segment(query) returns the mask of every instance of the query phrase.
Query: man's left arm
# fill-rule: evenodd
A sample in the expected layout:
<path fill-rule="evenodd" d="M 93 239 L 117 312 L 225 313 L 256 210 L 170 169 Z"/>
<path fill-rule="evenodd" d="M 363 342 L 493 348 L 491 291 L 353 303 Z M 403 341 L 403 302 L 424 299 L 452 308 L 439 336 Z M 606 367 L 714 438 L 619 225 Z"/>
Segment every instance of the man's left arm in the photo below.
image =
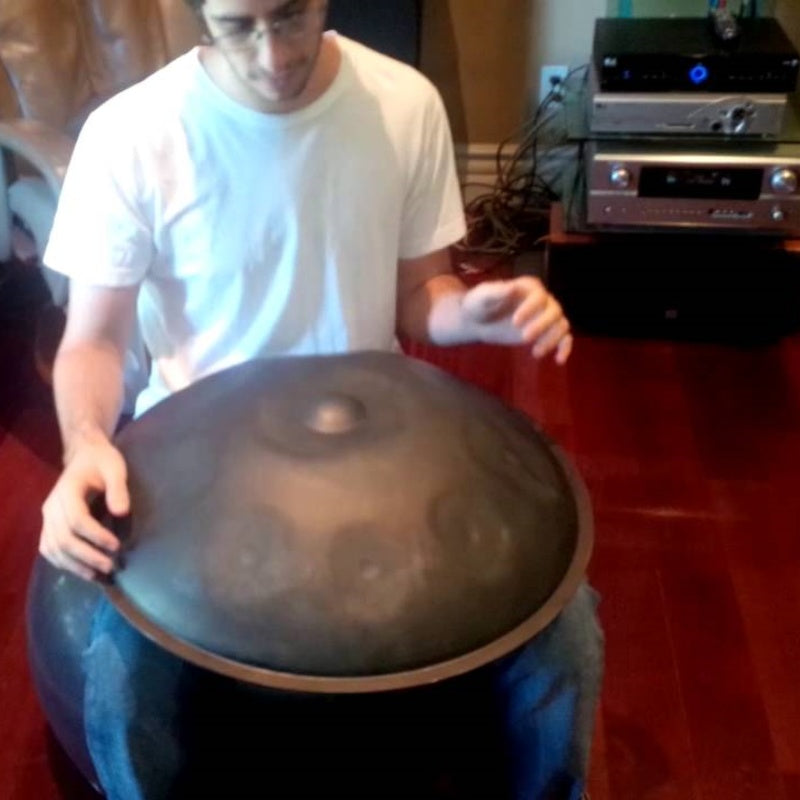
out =
<path fill-rule="evenodd" d="M 398 267 L 397 304 L 397 331 L 415 340 L 443 346 L 475 342 L 528 346 L 536 359 L 553 353 L 558 364 L 565 363 L 572 349 L 572 338 L 569 324 L 560 305 L 537 278 L 527 276 L 501 281 L 487 281 L 468 289 L 452 271 L 448 249 L 442 249 L 421 257 L 401 260 Z"/>

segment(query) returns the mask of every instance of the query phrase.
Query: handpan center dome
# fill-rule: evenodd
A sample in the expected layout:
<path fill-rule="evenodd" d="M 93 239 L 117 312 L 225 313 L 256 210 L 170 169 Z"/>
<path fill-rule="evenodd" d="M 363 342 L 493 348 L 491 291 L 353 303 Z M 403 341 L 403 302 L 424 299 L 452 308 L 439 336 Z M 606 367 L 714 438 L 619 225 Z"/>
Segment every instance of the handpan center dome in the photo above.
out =
<path fill-rule="evenodd" d="M 352 430 L 367 417 L 367 411 L 363 403 L 351 396 L 327 394 L 314 402 L 313 400 L 305 419 L 307 426 L 312 430 L 322 434 L 341 434 Z"/>

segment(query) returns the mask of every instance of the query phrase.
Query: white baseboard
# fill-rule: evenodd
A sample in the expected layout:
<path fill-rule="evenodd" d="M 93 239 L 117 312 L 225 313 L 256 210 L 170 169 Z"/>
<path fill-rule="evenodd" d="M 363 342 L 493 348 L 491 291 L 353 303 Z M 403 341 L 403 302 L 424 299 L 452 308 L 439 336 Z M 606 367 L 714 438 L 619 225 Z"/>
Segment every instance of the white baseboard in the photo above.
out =
<path fill-rule="evenodd" d="M 455 145 L 455 154 L 459 178 L 464 189 L 465 198 L 466 202 L 480 194 L 490 191 L 495 184 L 497 177 L 497 154 L 499 143 L 463 143 Z M 512 144 L 505 147 L 503 153 L 504 158 L 511 158 L 517 146 Z"/>

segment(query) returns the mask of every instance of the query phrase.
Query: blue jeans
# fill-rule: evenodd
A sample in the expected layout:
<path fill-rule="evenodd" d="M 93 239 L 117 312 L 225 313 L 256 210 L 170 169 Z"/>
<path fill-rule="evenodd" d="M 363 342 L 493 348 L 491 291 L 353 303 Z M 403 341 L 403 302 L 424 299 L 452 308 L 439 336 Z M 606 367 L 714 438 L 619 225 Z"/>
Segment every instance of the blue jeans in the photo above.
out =
<path fill-rule="evenodd" d="M 152 800 L 206 797 L 301 798 L 359 797 L 355 788 L 343 794 L 328 790 L 336 776 L 359 774 L 366 797 L 427 798 L 418 783 L 421 775 L 439 792 L 429 795 L 524 800 L 577 800 L 583 791 L 603 666 L 603 636 L 596 617 L 597 594 L 585 584 L 555 621 L 525 647 L 489 667 L 440 686 L 385 696 L 319 698 L 255 689 L 205 672 L 176 658 L 138 634 L 104 598 L 95 615 L 91 642 L 84 656 L 86 685 L 84 709 L 87 743 L 108 800 Z M 307 766 L 298 771 L 294 766 L 298 751 Z M 457 764 L 451 773 L 436 773 L 446 764 Z"/>

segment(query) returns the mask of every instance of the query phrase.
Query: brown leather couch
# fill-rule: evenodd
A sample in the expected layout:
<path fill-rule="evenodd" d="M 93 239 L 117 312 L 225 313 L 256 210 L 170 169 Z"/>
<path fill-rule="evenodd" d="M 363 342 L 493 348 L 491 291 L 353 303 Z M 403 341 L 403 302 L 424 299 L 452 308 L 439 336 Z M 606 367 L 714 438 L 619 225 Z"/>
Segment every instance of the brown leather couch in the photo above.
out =
<path fill-rule="evenodd" d="M 42 266 L 40 259 L 50 231 L 57 200 L 76 135 L 89 113 L 107 98 L 138 81 L 199 41 L 201 31 L 197 20 L 183 0 L 0 0 L 0 262 L 15 258 L 39 267 L 52 301 L 37 312 L 35 360 L 41 376 L 49 382 L 54 355 L 62 333 L 68 294 L 68 279 Z M 126 357 L 125 411 L 131 410 L 146 373 L 147 356 L 137 335 Z"/>
<path fill-rule="evenodd" d="M 0 261 L 8 258 L 15 240 L 13 219 L 34 238 L 37 251 L 41 253 L 74 138 L 90 111 L 105 99 L 141 79 L 200 40 L 200 27 L 183 0 L 4 0 L 0 6 L 0 147 L 3 151 L 0 178 Z M 47 279 L 57 303 L 65 301 L 65 290 L 53 275 Z"/>
<path fill-rule="evenodd" d="M 4 118 L 17 117 L 40 120 L 60 130 L 76 133 L 89 111 L 104 99 L 145 76 L 196 42 L 199 36 L 199 27 L 183 0 L 5 0 L 0 6 L 0 59 L 3 69 L 0 79 L 0 112 Z"/>

